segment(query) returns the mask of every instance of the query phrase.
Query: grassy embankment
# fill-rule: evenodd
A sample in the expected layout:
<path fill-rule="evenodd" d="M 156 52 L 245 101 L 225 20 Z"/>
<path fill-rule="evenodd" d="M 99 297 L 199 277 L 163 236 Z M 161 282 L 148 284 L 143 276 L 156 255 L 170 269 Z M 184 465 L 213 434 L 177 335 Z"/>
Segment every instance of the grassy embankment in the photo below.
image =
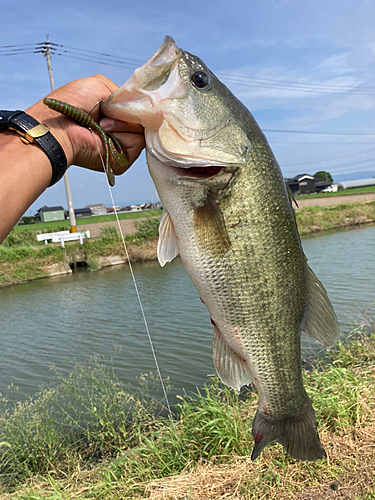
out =
<path fill-rule="evenodd" d="M 45 245 L 43 241 L 37 246 L 36 239 L 36 232 L 33 226 L 17 226 L 8 236 L 0 247 L 0 287 L 24 282 L 30 280 L 49 276 L 50 269 L 55 265 L 62 265 L 70 260 L 69 256 L 78 252 L 91 269 L 97 269 L 99 258 L 115 255 L 126 256 L 120 236 L 115 227 L 108 226 L 102 229 L 100 238 L 85 240 L 82 246 L 78 243 L 67 244 L 65 250 L 59 245 Z M 158 231 L 158 218 L 152 212 L 147 220 L 136 222 L 137 232 L 133 235 L 125 236 L 130 257 L 133 261 L 155 259 L 156 249 L 156 239 Z M 67 229 L 67 227 L 59 225 L 43 227 L 44 232 L 50 232 Z M 154 211 L 160 215 L 160 211 Z M 20 232 L 19 227 L 23 227 Z"/>
<path fill-rule="evenodd" d="M 141 378 L 142 389 L 138 395 L 129 394 L 125 386 L 116 377 L 111 368 L 94 358 L 87 366 L 79 366 L 66 377 L 55 372 L 55 382 L 25 402 L 9 407 L 3 400 L 0 416 L 0 499 L 38 500 L 45 499 L 107 499 L 116 500 L 133 498 L 211 500 L 217 499 L 280 500 L 284 499 L 315 500 L 334 497 L 353 500 L 375 499 L 375 404 L 374 399 L 375 325 L 368 318 L 362 326 L 362 339 L 340 345 L 324 359 L 316 360 L 314 368 L 304 372 L 305 386 L 315 409 L 321 438 L 329 459 L 315 463 L 301 463 L 288 458 L 279 445 L 269 446 L 254 464 L 249 457 L 252 448 L 251 425 L 257 404 L 257 394 L 247 391 L 239 397 L 233 391 L 223 388 L 216 379 L 210 379 L 205 388 L 199 390 L 194 398 L 183 397 L 175 408 L 173 421 L 158 412 L 164 407 L 147 395 L 147 388 L 152 381 L 150 376 Z"/>
<path fill-rule="evenodd" d="M 100 238 L 86 240 L 82 246 L 77 243 L 67 244 L 65 250 L 58 246 L 40 244 L 36 247 L 36 229 L 47 232 L 65 229 L 59 222 L 52 225 L 16 226 L 11 233 L 0 247 L 0 287 L 24 282 L 29 280 L 48 276 L 52 265 L 66 262 L 69 255 L 78 252 L 83 252 L 84 259 L 91 269 L 97 269 L 99 257 L 118 255 L 124 256 L 124 250 L 118 233 L 114 227 L 108 227 L 103 230 Z M 324 230 L 362 224 L 375 221 L 375 201 L 369 202 L 354 203 L 323 207 L 317 206 L 305 207 L 296 211 L 296 218 L 300 234 L 303 235 Z M 138 223 L 138 232 L 135 236 L 126 235 L 131 260 L 138 261 L 156 259 L 156 251 L 157 229 L 160 210 L 131 214 L 122 214 L 126 219 L 132 216 L 143 217 L 148 214 L 149 220 Z M 110 215 L 95 218 L 80 220 L 79 223 L 83 224 L 114 220 L 114 216 Z"/>
<path fill-rule="evenodd" d="M 301 235 L 304 235 L 325 230 L 358 225 L 371 222 L 375 222 L 375 201 L 365 202 L 352 203 L 328 206 L 310 206 L 304 207 L 296 211 L 296 218 L 299 231 Z"/>

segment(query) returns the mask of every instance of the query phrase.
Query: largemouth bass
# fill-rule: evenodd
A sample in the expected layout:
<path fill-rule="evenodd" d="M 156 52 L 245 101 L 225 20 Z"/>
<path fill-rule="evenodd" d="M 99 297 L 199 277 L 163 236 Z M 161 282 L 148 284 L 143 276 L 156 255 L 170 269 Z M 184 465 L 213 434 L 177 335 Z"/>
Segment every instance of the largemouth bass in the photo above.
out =
<path fill-rule="evenodd" d="M 252 456 L 254 461 L 269 442 L 281 443 L 288 454 L 297 460 L 314 461 L 326 456 L 318 435 L 314 411 L 303 385 L 301 359 L 301 330 L 329 348 L 334 344 L 339 334 L 337 319 L 324 288 L 309 267 L 301 246 L 290 196 L 280 169 L 265 137 L 250 112 L 215 76 L 199 58 L 178 48 L 170 37 L 166 37 L 158 50 L 147 63 L 135 71 L 132 77 L 102 104 L 103 111 L 108 117 L 142 124 L 145 128 L 147 163 L 164 209 L 159 230 L 158 260 L 162 266 L 179 254 L 189 276 L 210 313 L 214 328 L 213 357 L 217 373 L 222 382 L 238 391 L 242 386 L 254 382 L 259 394 L 259 407 L 254 418 L 252 429 L 254 441 Z"/>

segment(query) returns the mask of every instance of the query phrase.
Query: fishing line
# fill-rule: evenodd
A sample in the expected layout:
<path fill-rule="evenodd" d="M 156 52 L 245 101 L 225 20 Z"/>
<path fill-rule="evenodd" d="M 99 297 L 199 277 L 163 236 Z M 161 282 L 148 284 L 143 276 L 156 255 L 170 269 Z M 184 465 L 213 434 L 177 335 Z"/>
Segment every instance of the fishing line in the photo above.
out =
<path fill-rule="evenodd" d="M 150 332 L 137 284 L 130 259 L 127 247 L 123 233 L 111 189 L 107 178 L 107 184 L 112 204 L 116 218 L 119 230 L 128 262 L 130 271 L 140 308 L 150 345 L 155 364 L 162 388 L 164 396 L 167 406 L 169 415 L 174 427 L 174 422 L 172 412 L 170 406 L 169 401 L 164 383 L 162 377 Z M 105 174 L 106 169 L 103 157 L 100 150 L 98 143 L 97 144 L 97 148 Z M 90 130 L 94 137 L 95 134 Z"/>

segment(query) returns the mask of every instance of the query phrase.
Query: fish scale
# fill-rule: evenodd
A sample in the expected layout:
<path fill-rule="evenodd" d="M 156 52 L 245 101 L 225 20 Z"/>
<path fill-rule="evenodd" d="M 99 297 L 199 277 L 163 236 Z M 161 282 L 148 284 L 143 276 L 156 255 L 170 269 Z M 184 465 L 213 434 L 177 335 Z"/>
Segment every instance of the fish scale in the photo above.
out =
<path fill-rule="evenodd" d="M 259 396 L 259 406 L 252 424 L 254 443 L 252 459 L 256 459 L 268 443 L 279 442 L 294 459 L 312 461 L 326 457 L 318 435 L 314 411 L 303 386 L 301 356 L 301 334 L 302 330 L 329 348 L 335 343 L 339 332 L 336 316 L 324 288 L 308 266 L 301 244 L 289 193 L 278 164 L 263 133 L 249 111 L 215 76 L 200 59 L 178 48 L 170 37 L 166 37 L 162 45 L 150 60 L 102 104 L 103 112 L 111 118 L 140 123 L 145 127 L 147 163 L 164 209 L 159 228 L 158 258 L 161 266 L 171 261 L 179 253 L 189 276 L 210 313 L 214 329 L 213 358 L 218 377 L 227 385 L 239 392 L 242 386 L 255 382 Z"/>

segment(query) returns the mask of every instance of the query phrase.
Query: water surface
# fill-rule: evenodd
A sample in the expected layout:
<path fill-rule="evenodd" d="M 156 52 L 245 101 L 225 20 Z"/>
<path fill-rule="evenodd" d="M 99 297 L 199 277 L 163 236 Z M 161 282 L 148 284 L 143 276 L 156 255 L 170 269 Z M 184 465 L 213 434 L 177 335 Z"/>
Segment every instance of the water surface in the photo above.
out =
<path fill-rule="evenodd" d="M 21 400 L 37 391 L 41 384 L 49 383 L 53 377 L 49 367 L 54 364 L 59 370 L 67 370 L 78 362 L 85 362 L 95 353 L 112 360 L 119 378 L 134 388 L 141 373 L 155 372 L 155 364 L 128 267 L 124 264 L 96 272 L 82 272 L 67 276 L 40 280 L 0 290 L 1 351 L 0 356 L 0 392 L 10 399 Z M 176 260 L 162 268 L 155 262 L 133 265 L 155 349 L 163 377 L 169 377 L 174 387 L 172 395 L 181 394 L 184 387 L 188 392 L 205 382 L 207 375 L 214 373 L 211 349 L 213 330 L 207 310 L 201 302 L 180 261 Z M 310 265 L 326 287 L 343 330 L 348 330 L 358 320 L 359 310 L 367 309 L 375 316 L 375 225 L 366 227 L 303 238 L 303 246 Z M 304 349 L 316 348 L 316 343 L 303 338 Z"/>

